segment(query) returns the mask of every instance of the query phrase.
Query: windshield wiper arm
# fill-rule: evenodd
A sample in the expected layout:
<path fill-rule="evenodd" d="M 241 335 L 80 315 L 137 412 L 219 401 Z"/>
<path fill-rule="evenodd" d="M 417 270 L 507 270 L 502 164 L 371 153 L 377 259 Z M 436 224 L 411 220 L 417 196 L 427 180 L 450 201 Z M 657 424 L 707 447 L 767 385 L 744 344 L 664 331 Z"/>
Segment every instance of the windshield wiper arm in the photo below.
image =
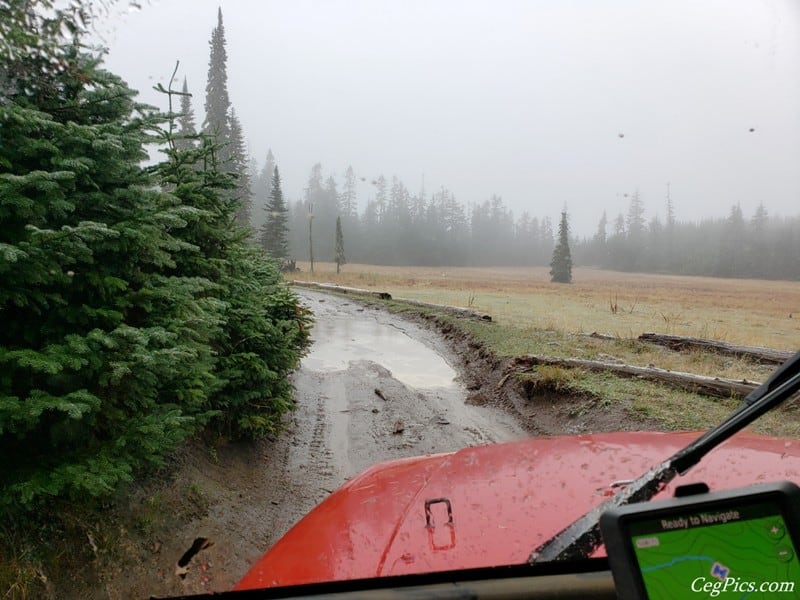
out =
<path fill-rule="evenodd" d="M 658 466 L 651 469 L 613 496 L 588 512 L 535 549 L 527 561 L 531 564 L 560 560 L 586 559 L 602 542 L 598 524 L 600 515 L 611 508 L 642 501 L 647 501 L 679 474 L 683 474 L 696 464 L 710 451 L 759 417 L 780 404 L 800 390 L 800 350 L 771 375 L 769 379 L 750 393 L 739 408 L 721 423 L 701 436 Z"/>

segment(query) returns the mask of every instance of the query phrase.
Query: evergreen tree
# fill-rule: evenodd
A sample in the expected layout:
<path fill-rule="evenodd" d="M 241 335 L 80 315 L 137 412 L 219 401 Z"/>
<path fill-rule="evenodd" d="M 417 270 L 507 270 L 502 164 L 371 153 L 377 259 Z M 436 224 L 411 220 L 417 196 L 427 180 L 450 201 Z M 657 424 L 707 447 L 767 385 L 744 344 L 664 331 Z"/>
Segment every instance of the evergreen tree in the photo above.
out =
<path fill-rule="evenodd" d="M 256 210 L 252 216 L 253 226 L 260 231 L 265 223 L 265 218 L 267 214 L 267 206 L 270 201 L 271 188 L 276 164 L 274 156 L 270 148 L 266 156 L 264 164 L 253 181 L 253 202 L 254 206 L 260 207 L 263 214 L 260 216 Z"/>
<path fill-rule="evenodd" d="M 75 44 L 79 36 L 85 33 L 95 11 L 94 3 L 84 2 L 59 2 L 55 0 L 0 0 L 0 82 L 0 107 L 11 100 L 19 90 L 26 90 L 30 95 L 38 92 L 41 85 L 47 86 L 53 82 L 53 77 L 71 66 Z"/>
<path fill-rule="evenodd" d="M 594 239 L 600 246 L 604 246 L 607 240 L 607 216 L 606 211 L 604 211 L 598 224 L 598 228 Z"/>
<path fill-rule="evenodd" d="M 230 137 L 229 141 L 230 153 L 230 172 L 236 175 L 236 187 L 238 206 L 235 216 L 237 224 L 246 229 L 251 229 L 252 192 L 249 171 L 249 163 L 246 146 L 241 125 L 235 111 L 231 108 L 230 123 Z"/>
<path fill-rule="evenodd" d="M 353 220 L 357 215 L 357 203 L 356 178 L 352 166 L 348 166 L 345 175 L 345 181 L 341 197 L 341 213 L 346 219 Z"/>
<path fill-rule="evenodd" d="M 232 185 L 232 177 L 201 166 L 213 163 L 214 142 L 206 140 L 200 148 L 178 148 L 173 113 L 166 131 L 161 117 L 133 101 L 135 94 L 117 77 L 98 68 L 98 62 L 70 49 L 62 54 L 64 69 L 39 73 L 34 95 L 19 78 L 0 111 L 0 199 L 0 315 L 0 454 L 15 458 L 0 465 L 0 505 L 5 509 L 32 508 L 60 496 L 81 501 L 109 494 L 144 466 L 158 463 L 190 434 L 206 424 L 231 437 L 256 436 L 274 430 L 293 401 L 287 374 L 298 364 L 300 348 L 307 338 L 307 318 L 272 263 L 252 249 L 232 223 L 237 204 L 221 193 Z M 144 143 L 152 142 L 154 132 L 166 142 L 167 163 L 144 169 Z"/>
<path fill-rule="evenodd" d="M 569 245 L 569 229 L 567 215 L 567 211 L 562 211 L 559 227 L 559 240 L 553 252 L 552 260 L 550 264 L 551 268 L 550 273 L 552 282 L 563 283 L 571 283 L 572 279 L 572 260 Z"/>
<path fill-rule="evenodd" d="M 744 256 L 747 243 L 745 221 L 741 207 L 738 203 L 731 207 L 730 213 L 725 223 L 725 230 L 720 241 L 715 275 L 726 277 L 743 277 L 743 269 L 745 262 Z"/>
<path fill-rule="evenodd" d="M 385 177 L 381 174 L 378 179 L 373 182 L 376 187 L 376 196 L 375 200 L 376 204 L 378 223 L 383 223 L 386 215 L 387 205 L 387 182 Z"/>
<path fill-rule="evenodd" d="M 264 249 L 274 258 L 284 263 L 288 259 L 289 255 L 287 236 L 288 230 L 288 211 L 284 203 L 278 166 L 275 166 L 271 186 L 270 200 L 266 207 L 266 221 L 261 233 L 261 242 Z"/>
<path fill-rule="evenodd" d="M 219 143 L 223 144 L 230 139 L 230 123 L 229 119 L 231 106 L 227 85 L 227 57 L 225 33 L 221 8 L 218 8 L 218 24 L 212 31 L 210 43 L 210 54 L 205 103 L 205 110 L 206 116 L 203 130 L 209 135 L 216 137 Z M 225 152 L 223 147 L 223 156 L 218 159 L 220 164 L 226 165 Z"/>
<path fill-rule="evenodd" d="M 18 89 L 0 114 L 3 143 L 0 147 L 0 193 L 4 208 L 0 215 L 0 371 L 0 454 L 16 458 L 0 466 L 0 504 L 31 506 L 43 498 L 100 496 L 111 491 L 144 464 L 157 462 L 208 417 L 207 397 L 214 384 L 209 367 L 212 357 L 206 342 L 215 325 L 200 299 L 211 289 L 208 282 L 174 273 L 175 255 L 188 247 L 168 231 L 180 229 L 192 215 L 159 188 L 150 173 L 138 165 L 148 156 L 143 148 L 151 121 L 146 110 L 132 101 L 135 94 L 116 77 L 98 68 L 95 60 L 73 53 L 63 72 L 42 76 L 35 96 Z"/>
<path fill-rule="evenodd" d="M 627 230 L 629 239 L 637 243 L 641 240 L 645 232 L 644 205 L 637 189 L 632 196 L 628 209 L 627 220 Z"/>
<path fill-rule="evenodd" d="M 180 96 L 180 113 L 177 119 L 178 130 L 175 142 L 178 149 L 185 150 L 194 148 L 197 135 L 194 113 L 191 102 L 191 95 L 188 89 L 188 84 L 186 78 L 184 77 L 182 89 Z"/>
<path fill-rule="evenodd" d="M 671 198 L 670 193 L 670 185 L 671 184 L 667 183 L 666 210 L 666 226 L 669 231 L 673 230 L 675 226 L 676 220 L 674 204 Z"/>
<path fill-rule="evenodd" d="M 342 233 L 341 217 L 337 215 L 336 224 L 335 258 L 335 260 L 337 267 L 337 274 L 339 274 L 341 265 L 347 264 L 344 251 L 343 232 Z"/>
<path fill-rule="evenodd" d="M 750 222 L 749 226 L 750 234 L 748 236 L 751 242 L 748 248 L 749 254 L 748 276 L 757 278 L 764 277 L 770 273 L 772 260 L 769 254 L 767 240 L 768 212 L 762 201 L 760 202 Z"/>
<path fill-rule="evenodd" d="M 216 169 L 223 173 L 232 173 L 236 176 L 235 184 L 228 193 L 239 201 L 239 206 L 235 214 L 236 223 L 247 230 L 251 230 L 252 195 L 246 146 L 242 127 L 233 109 L 227 86 L 227 54 L 224 24 L 220 7 L 218 11 L 218 24 L 212 31 L 208 75 L 206 88 L 204 133 L 215 141 L 212 163 Z"/>
<path fill-rule="evenodd" d="M 190 163 L 192 158 L 200 164 L 213 164 L 214 142 L 206 138 L 204 146 L 186 156 L 177 149 L 168 154 L 171 160 L 159 168 L 164 181 L 175 186 L 174 195 L 186 205 L 200 210 L 202 216 L 181 231 L 187 250 L 176 259 L 175 270 L 214 282 L 214 297 L 204 299 L 217 309 L 217 326 L 209 343 L 215 359 L 213 373 L 215 381 L 208 407 L 215 415 L 208 428 L 228 438 L 251 438 L 274 432 L 279 428 L 282 415 L 295 405 L 288 375 L 298 364 L 301 350 L 308 338 L 308 313 L 299 306 L 296 298 L 283 283 L 276 265 L 245 240 L 233 217 L 240 208 L 240 203 L 226 192 L 235 185 L 235 174 L 197 168 Z M 183 318 L 191 328 L 193 314 Z"/>

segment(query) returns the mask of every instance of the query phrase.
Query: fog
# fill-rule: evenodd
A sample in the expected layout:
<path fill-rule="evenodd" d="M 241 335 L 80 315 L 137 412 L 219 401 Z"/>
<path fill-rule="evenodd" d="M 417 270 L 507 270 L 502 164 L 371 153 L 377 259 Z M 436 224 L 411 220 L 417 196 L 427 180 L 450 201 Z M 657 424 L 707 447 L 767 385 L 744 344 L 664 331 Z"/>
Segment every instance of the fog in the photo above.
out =
<path fill-rule="evenodd" d="M 762 201 L 772 215 L 798 215 L 800 188 L 800 5 L 795 0 L 543 1 L 374 1 L 154 0 L 125 15 L 121 9 L 95 23 L 102 44 L 108 47 L 106 65 L 140 91 L 142 100 L 165 108 L 165 98 L 151 89 L 157 82 L 166 85 L 178 59 L 178 79 L 187 78 L 199 124 L 202 120 L 210 35 L 221 6 L 226 30 L 230 97 L 247 136 L 250 155 L 262 166 L 268 149 L 272 149 L 282 173 L 284 195 L 291 201 L 301 197 L 312 165 L 317 162 L 340 182 L 349 164 L 358 175 L 361 206 L 376 192 L 369 182 L 379 175 L 397 175 L 412 192 L 447 188 L 465 205 L 482 202 L 497 193 L 512 210 L 555 220 L 566 205 L 574 233 L 591 236 L 604 210 L 612 217 L 627 210 L 629 195 L 638 189 L 648 217 L 665 214 L 667 183 L 678 221 L 725 216 L 737 202 L 748 218 Z"/>

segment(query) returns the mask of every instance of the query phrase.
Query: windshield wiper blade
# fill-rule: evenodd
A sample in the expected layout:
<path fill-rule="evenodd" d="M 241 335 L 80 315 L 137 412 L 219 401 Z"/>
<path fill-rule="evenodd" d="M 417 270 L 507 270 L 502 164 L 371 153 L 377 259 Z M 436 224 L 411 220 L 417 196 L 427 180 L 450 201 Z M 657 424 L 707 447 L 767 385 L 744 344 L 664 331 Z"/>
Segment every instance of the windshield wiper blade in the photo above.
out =
<path fill-rule="evenodd" d="M 683 474 L 700 461 L 707 453 L 764 414 L 780 404 L 800 390 L 800 350 L 771 375 L 769 379 L 747 395 L 739 408 L 721 423 L 660 464 L 630 483 L 622 490 L 588 512 L 535 549 L 527 561 L 531 564 L 561 560 L 574 560 L 588 557 L 602 542 L 599 526 L 600 515 L 611 508 L 649 500 L 679 474 Z"/>

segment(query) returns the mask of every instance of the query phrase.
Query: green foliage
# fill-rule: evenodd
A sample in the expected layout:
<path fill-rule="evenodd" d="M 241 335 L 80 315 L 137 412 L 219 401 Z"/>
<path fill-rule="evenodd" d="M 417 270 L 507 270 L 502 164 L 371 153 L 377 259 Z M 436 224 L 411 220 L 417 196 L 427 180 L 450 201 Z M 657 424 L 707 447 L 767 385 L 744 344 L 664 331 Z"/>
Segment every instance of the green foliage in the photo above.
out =
<path fill-rule="evenodd" d="M 261 231 L 261 244 L 270 256 L 281 261 L 287 260 L 289 256 L 287 237 L 288 228 L 287 223 L 288 218 L 286 206 L 283 199 L 279 169 L 275 166 L 270 185 L 269 202 L 265 205 L 266 215 L 266 221 Z"/>
<path fill-rule="evenodd" d="M 181 150 L 169 134 L 164 132 L 167 158 L 157 169 L 164 183 L 174 186 L 173 194 L 182 204 L 200 210 L 200 216 L 181 230 L 181 237 L 197 250 L 180 253 L 176 259 L 176 272 L 192 273 L 214 283 L 214 312 L 216 327 L 208 340 L 214 355 L 213 371 L 215 386 L 209 400 L 209 408 L 214 416 L 208 426 L 218 434 L 231 438 L 258 437 L 277 430 L 281 416 L 294 405 L 288 373 L 298 365 L 302 350 L 307 343 L 310 318 L 283 282 L 277 264 L 246 241 L 247 232 L 237 226 L 240 201 L 225 192 L 235 185 L 235 175 L 199 168 L 204 164 L 212 164 L 217 145 L 208 137 L 198 149 Z M 272 192 L 280 197 L 280 182 L 276 171 L 276 184 Z"/>
<path fill-rule="evenodd" d="M 241 124 L 234 111 L 227 88 L 227 56 L 225 32 L 221 7 L 218 11 L 217 26 L 213 29 L 210 42 L 210 56 L 205 101 L 206 118 L 203 131 L 216 145 L 216 167 L 220 172 L 235 175 L 225 193 L 237 199 L 236 219 L 239 225 L 244 228 L 250 227 L 252 200 L 246 143 Z"/>
<path fill-rule="evenodd" d="M 281 281 L 277 266 L 253 248 L 239 245 L 234 251 L 229 269 L 222 283 L 226 287 L 225 335 L 218 349 L 219 359 L 219 378 L 226 383 L 212 401 L 213 408 L 220 411 L 220 416 L 213 425 L 219 433 L 236 438 L 243 437 L 256 437 L 276 431 L 283 413 L 294 407 L 292 389 L 287 377 L 288 373 L 298 365 L 300 356 L 298 351 L 307 341 L 309 318 L 307 312 L 298 306 L 297 299 Z"/>
<path fill-rule="evenodd" d="M 550 264 L 551 268 L 550 273 L 552 282 L 563 283 L 571 283 L 572 279 L 572 262 L 569 245 L 569 229 L 566 210 L 561 213 L 561 220 L 559 226 L 559 240 L 553 252 L 553 256 Z"/>
<path fill-rule="evenodd" d="M 335 261 L 337 266 L 337 273 L 339 273 L 341 265 L 346 264 L 346 259 L 344 251 L 344 244 L 342 227 L 341 222 L 341 217 L 337 216 L 336 223 L 335 257 Z"/>
<path fill-rule="evenodd" d="M 190 330 L 179 319 L 184 314 L 202 315 L 199 296 L 207 286 L 197 280 L 172 274 L 173 255 L 185 246 L 168 231 L 185 221 L 172 198 L 155 188 L 155 180 L 138 166 L 144 155 L 146 113 L 132 101 L 134 93 L 116 77 L 98 69 L 94 61 L 72 53 L 68 69 L 44 75 L 35 95 L 17 92 L 4 107 L 0 120 L 6 142 L 0 149 L 0 236 L 0 314 L 4 325 L 0 332 L 0 450 L 16 460 L 2 465 L 0 504 L 29 507 L 46 496 L 82 497 L 104 495 L 128 479 L 140 465 L 158 461 L 204 421 L 208 412 L 206 390 L 211 353 L 195 326 Z"/>
<path fill-rule="evenodd" d="M 234 219 L 240 203 L 226 191 L 233 186 L 232 176 L 214 171 L 216 146 L 209 142 L 179 149 L 163 119 L 133 101 L 134 92 L 113 75 L 99 69 L 96 61 L 72 52 L 64 69 L 42 74 L 34 95 L 15 88 L 0 115 L 0 323 L 0 454 L 15 458 L 0 465 L 0 506 L 10 511 L 35 508 L 57 497 L 80 501 L 108 495 L 147 465 L 157 464 L 188 436 L 206 426 L 234 437 L 255 436 L 275 430 L 282 414 L 293 405 L 287 373 L 296 366 L 307 337 L 307 318 L 281 280 L 276 265 L 249 246 Z M 167 158 L 162 164 L 145 169 L 139 165 L 146 156 L 143 144 L 155 137 L 164 141 Z"/>

